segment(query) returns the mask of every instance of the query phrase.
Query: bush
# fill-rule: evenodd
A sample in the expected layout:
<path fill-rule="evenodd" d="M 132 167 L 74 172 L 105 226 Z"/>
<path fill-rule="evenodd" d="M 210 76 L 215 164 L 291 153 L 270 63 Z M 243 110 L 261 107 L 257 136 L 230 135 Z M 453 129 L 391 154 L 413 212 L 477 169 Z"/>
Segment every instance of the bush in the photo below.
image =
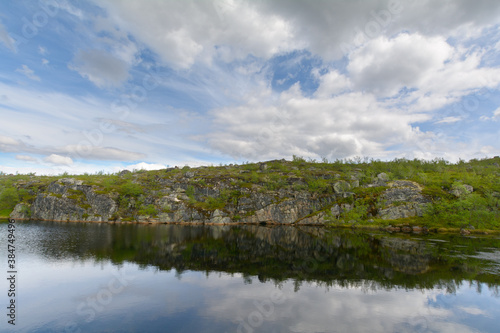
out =
<path fill-rule="evenodd" d="M 495 201 L 491 202 L 491 198 L 486 198 L 475 193 L 471 193 L 457 200 L 448 200 L 442 199 L 428 206 L 423 216 L 435 223 L 444 224 L 453 227 L 462 227 L 470 225 L 477 227 L 486 228 L 494 226 L 498 223 L 498 210 Z"/>
<path fill-rule="evenodd" d="M 139 210 L 139 215 L 143 215 L 156 216 L 158 212 L 155 206 L 151 204 L 147 205 L 142 205 L 140 209 Z"/>
<path fill-rule="evenodd" d="M 137 197 L 143 193 L 143 191 L 141 187 L 137 184 L 130 182 L 132 181 L 127 181 L 127 182 L 121 185 L 119 191 L 121 195 L 128 197 Z"/>
<path fill-rule="evenodd" d="M 16 188 L 11 187 L 9 188 L 5 188 L 0 194 L 0 210 L 13 210 L 16 205 L 16 204 L 20 202 L 20 199 L 17 191 Z"/>
<path fill-rule="evenodd" d="M 194 194 L 195 196 L 195 191 L 194 186 L 190 185 L 187 189 L 186 192 L 185 192 L 188 197 L 192 200 L 194 200 L 195 199 Z"/>

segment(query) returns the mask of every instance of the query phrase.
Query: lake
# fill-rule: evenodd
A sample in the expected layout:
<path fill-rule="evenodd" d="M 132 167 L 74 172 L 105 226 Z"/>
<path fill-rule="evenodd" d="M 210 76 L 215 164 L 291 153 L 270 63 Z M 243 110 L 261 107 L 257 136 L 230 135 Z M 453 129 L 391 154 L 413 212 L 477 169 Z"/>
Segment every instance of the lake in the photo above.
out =
<path fill-rule="evenodd" d="M 497 332 L 500 325 L 500 237 L 448 235 L 390 235 L 386 233 L 307 227 L 164 225 L 34 222 L 15 222 L 16 286 L 16 326 L 8 325 L 9 282 L 5 277 L 0 285 L 2 298 L 2 319 L 0 331 L 32 332 L 322 332 Z M 3 274 L 9 278 L 7 263 L 8 224 L 2 223 L 0 227 L 0 261 Z"/>

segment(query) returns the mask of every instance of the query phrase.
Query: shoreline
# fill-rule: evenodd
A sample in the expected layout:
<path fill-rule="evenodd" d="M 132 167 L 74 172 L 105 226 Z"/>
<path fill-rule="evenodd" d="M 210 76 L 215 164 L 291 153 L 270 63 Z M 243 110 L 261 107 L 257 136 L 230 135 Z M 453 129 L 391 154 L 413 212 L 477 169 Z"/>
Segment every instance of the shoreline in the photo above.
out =
<path fill-rule="evenodd" d="M 390 234 L 412 234 L 416 235 L 427 234 L 460 234 L 464 236 L 471 235 L 500 235 L 500 230 L 480 229 L 465 229 L 457 228 L 435 227 L 430 228 L 407 224 L 399 224 L 395 226 L 359 225 L 346 224 L 342 225 L 321 224 L 307 224 L 287 223 L 267 222 L 263 223 L 243 222 L 219 223 L 193 222 L 170 222 L 136 221 L 96 221 L 74 220 L 55 220 L 37 219 L 36 221 L 49 222 L 70 223 L 96 223 L 119 224 L 163 225 L 171 224 L 176 225 L 201 225 L 218 226 L 247 225 L 257 225 L 273 227 L 278 226 L 289 226 L 298 227 L 303 226 L 339 229 L 369 230 L 386 232 Z M 18 218 L 14 220 L 23 222 L 28 221 L 34 221 L 36 220 Z M 0 220 L 9 220 L 11 217 L 0 217 Z"/>

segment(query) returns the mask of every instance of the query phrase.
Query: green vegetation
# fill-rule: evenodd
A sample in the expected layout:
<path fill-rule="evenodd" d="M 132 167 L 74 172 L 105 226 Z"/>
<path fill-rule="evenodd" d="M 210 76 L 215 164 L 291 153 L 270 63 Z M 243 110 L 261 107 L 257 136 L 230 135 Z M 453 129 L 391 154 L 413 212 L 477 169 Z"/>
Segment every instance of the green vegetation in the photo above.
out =
<path fill-rule="evenodd" d="M 451 163 L 441 159 L 427 160 L 396 159 L 386 162 L 364 158 L 330 161 L 324 158 L 320 161 L 310 160 L 294 156 L 292 161 L 278 160 L 261 163 L 245 163 L 241 165 L 228 165 L 149 171 L 136 171 L 125 173 L 106 174 L 101 172 L 95 174 L 48 176 L 0 174 L 0 217 L 7 217 L 19 201 L 31 204 L 38 193 L 46 191 L 49 185 L 57 179 L 72 177 L 93 187 L 95 193 L 110 196 L 117 202 L 119 209 L 114 218 L 134 220 L 138 215 L 157 216 L 161 213 L 172 213 L 175 209 L 168 203 L 159 204 L 161 198 L 174 192 L 179 198 L 205 215 L 217 209 L 225 212 L 235 221 L 239 221 L 255 213 L 256 208 L 237 209 L 240 202 L 247 202 L 249 198 L 254 200 L 262 193 L 273 200 L 264 202 L 268 205 L 299 196 L 315 199 L 316 212 L 328 212 L 334 205 L 348 204 L 353 209 L 344 211 L 334 219 L 336 224 L 344 224 L 352 220 L 358 225 L 386 225 L 390 223 L 376 217 L 383 205 L 380 195 L 389 187 L 377 183 L 377 175 L 384 172 L 388 180 L 409 180 L 421 185 L 423 195 L 429 202 L 422 216 L 410 218 L 398 222 L 413 225 L 426 226 L 430 228 L 467 228 L 500 230 L 500 157 Z M 84 192 L 77 190 L 69 190 L 64 194 L 50 194 L 57 197 L 70 199 L 84 207 L 88 207 Z M 404 205 L 404 202 L 395 202 L 391 206 Z M 338 194 L 349 192 L 345 196 Z"/>

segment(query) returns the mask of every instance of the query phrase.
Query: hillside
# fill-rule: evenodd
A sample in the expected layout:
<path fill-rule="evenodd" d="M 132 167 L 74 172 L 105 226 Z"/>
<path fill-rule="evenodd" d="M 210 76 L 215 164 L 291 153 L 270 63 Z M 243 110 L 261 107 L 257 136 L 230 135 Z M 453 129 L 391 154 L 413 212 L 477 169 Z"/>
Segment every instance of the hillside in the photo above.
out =
<path fill-rule="evenodd" d="M 44 176 L 28 175 L 0 175 L 0 215 L 20 219 L 75 221 L 167 223 L 205 223 L 220 224 L 243 223 L 271 223 L 305 225 L 332 225 L 345 226 L 360 225 L 389 227 L 397 231 L 402 225 L 419 228 L 456 228 L 482 230 L 500 230 L 500 157 L 452 164 L 441 160 L 428 161 L 399 159 L 389 162 L 356 160 L 328 162 L 307 161 L 296 156 L 292 161 L 278 160 L 259 163 L 191 168 L 187 167 L 152 171 L 124 171 L 114 174 Z"/>

